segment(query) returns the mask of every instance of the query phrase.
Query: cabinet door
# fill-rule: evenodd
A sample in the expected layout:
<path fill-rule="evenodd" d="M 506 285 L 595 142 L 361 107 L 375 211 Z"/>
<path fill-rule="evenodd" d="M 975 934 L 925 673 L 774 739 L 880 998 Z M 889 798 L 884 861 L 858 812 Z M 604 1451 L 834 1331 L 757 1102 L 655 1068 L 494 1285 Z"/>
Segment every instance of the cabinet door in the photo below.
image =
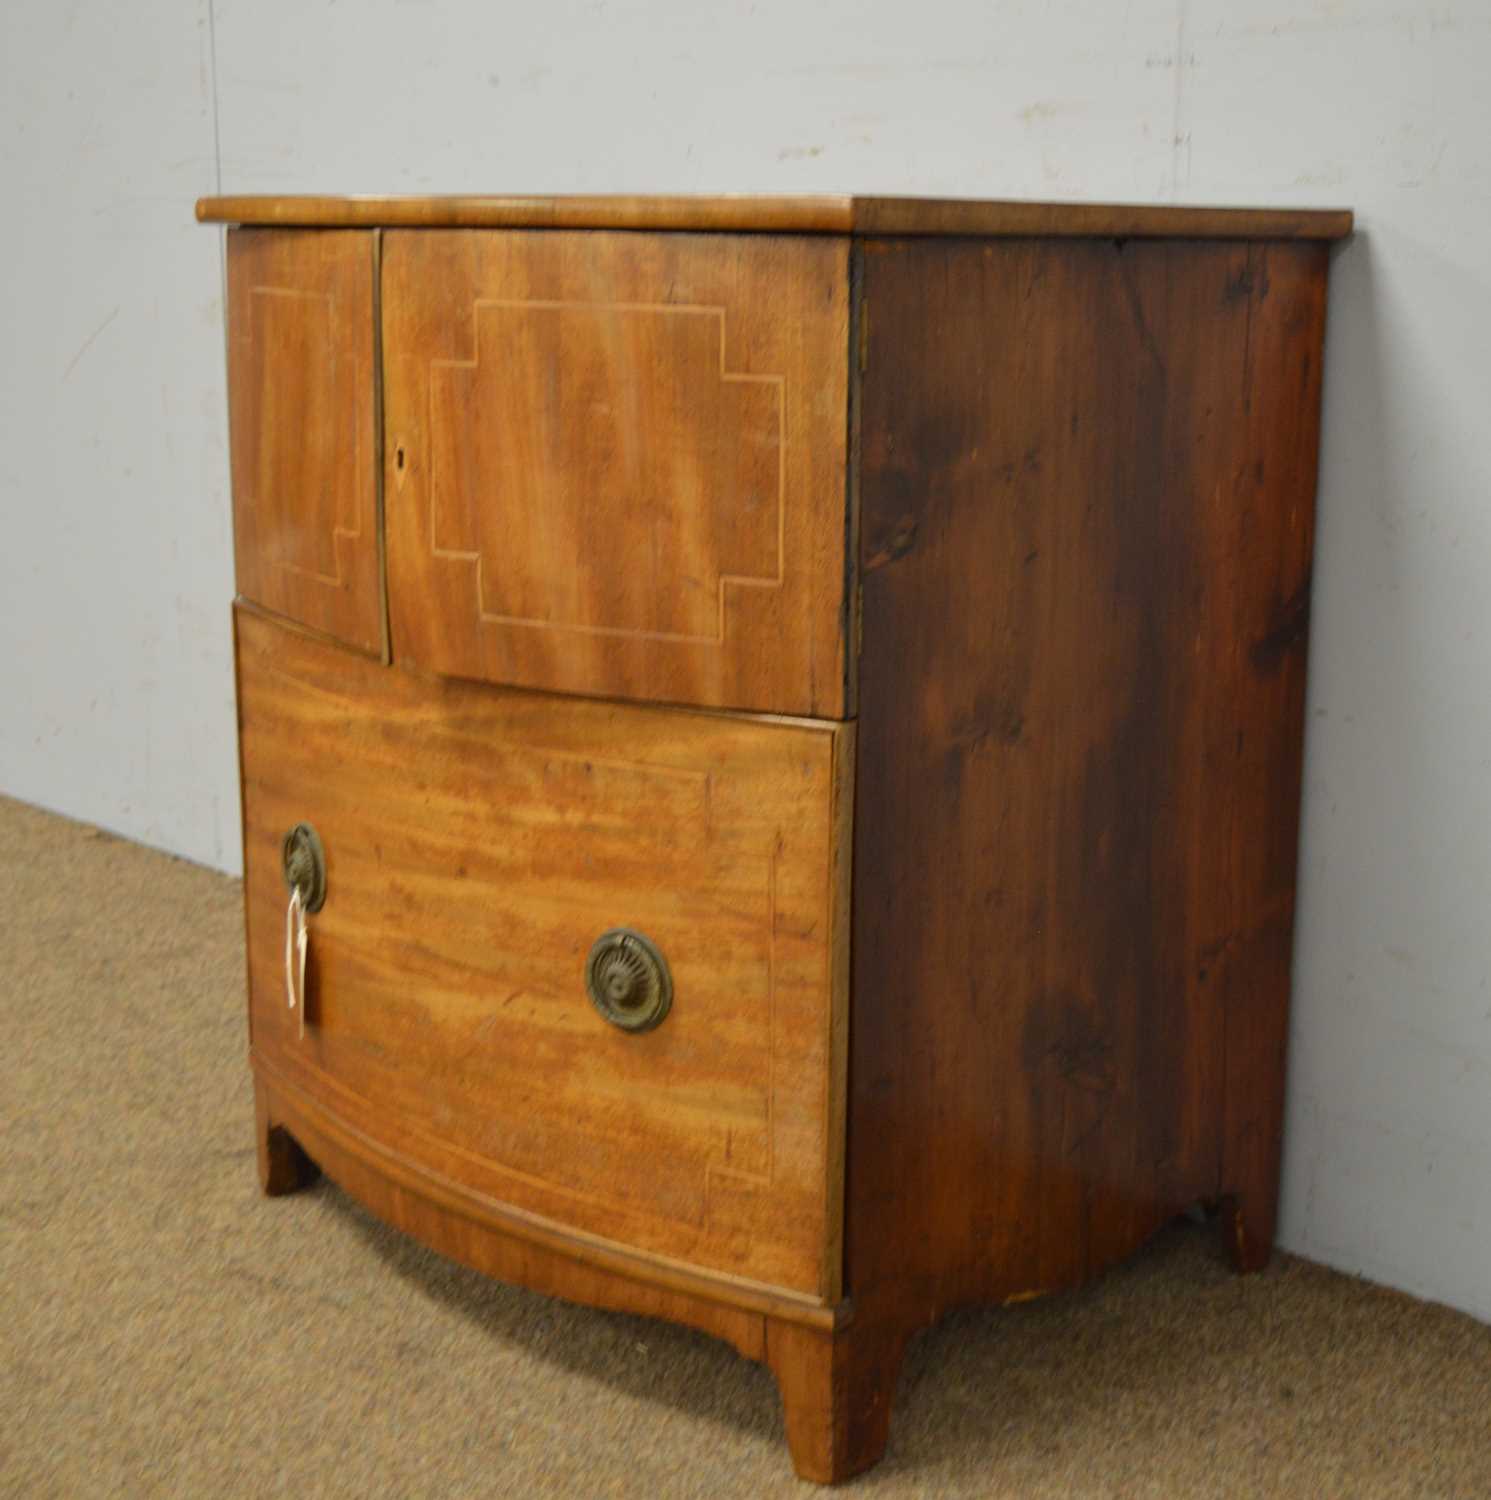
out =
<path fill-rule="evenodd" d="M 376 237 L 368 231 L 238 230 L 228 236 L 228 367 L 237 591 L 242 598 L 367 652 L 385 653 L 378 504 L 375 277 Z"/>
<path fill-rule="evenodd" d="M 846 921 L 853 726 L 698 713 L 499 689 L 383 668 L 255 616 L 239 614 L 238 640 L 252 1039 L 257 1066 L 354 1133 L 368 1159 L 396 1166 L 406 1184 L 508 1228 L 533 1223 L 832 1302 L 839 1296 L 847 964 Z M 304 1028 L 286 1003 L 284 833 L 303 820 L 315 827 L 325 855 L 325 904 L 311 917 Z M 654 974 L 667 974 L 671 1005 L 632 1011 L 628 974 L 641 975 L 645 1000 Z M 653 965 L 614 934 L 630 927 L 652 944 Z"/>
<path fill-rule="evenodd" d="M 530 231 L 405 231 L 386 235 L 384 257 L 385 453 L 392 646 L 396 658 L 439 673 L 584 694 L 834 717 L 846 713 L 845 566 L 849 243 L 843 238 Z"/>

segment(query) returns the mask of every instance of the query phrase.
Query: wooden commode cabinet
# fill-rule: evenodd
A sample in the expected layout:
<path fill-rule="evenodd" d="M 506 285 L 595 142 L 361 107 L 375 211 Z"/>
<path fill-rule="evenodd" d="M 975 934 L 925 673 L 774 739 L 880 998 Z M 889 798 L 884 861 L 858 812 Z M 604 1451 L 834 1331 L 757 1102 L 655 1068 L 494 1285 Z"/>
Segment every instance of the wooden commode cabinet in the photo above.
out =
<path fill-rule="evenodd" d="M 776 1372 L 797 1472 L 832 1482 L 877 1461 L 906 1339 L 950 1308 L 1070 1288 L 1125 1255 L 1185 1206 L 1216 1205 L 1241 1269 L 1268 1257 L 1277 1202 L 1325 295 L 1330 243 L 1350 231 L 1349 214 L 868 199 L 237 199 L 204 200 L 198 217 L 229 223 L 228 332 L 250 1031 L 262 1183 L 284 1193 L 322 1169 L 386 1220 L 484 1272 L 567 1298 L 679 1320 L 720 1336 Z"/>

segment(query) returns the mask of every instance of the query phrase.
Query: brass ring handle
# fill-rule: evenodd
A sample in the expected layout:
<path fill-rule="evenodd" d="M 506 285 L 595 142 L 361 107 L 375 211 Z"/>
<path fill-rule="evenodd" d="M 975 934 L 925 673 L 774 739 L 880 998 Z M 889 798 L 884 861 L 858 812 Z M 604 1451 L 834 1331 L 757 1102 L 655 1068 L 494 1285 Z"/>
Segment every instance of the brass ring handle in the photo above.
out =
<path fill-rule="evenodd" d="M 673 985 L 668 965 L 660 950 L 644 935 L 630 928 L 615 928 L 601 934 L 591 949 L 585 967 L 585 981 L 589 998 L 599 1013 L 610 1023 L 628 1032 L 644 1032 L 661 1024 L 671 1008 Z"/>
<path fill-rule="evenodd" d="M 307 913 L 320 911 L 326 897 L 326 867 L 324 849 L 320 838 L 313 826 L 305 821 L 293 826 L 284 836 L 282 847 L 282 865 L 287 888 L 300 891 L 302 905 Z"/>

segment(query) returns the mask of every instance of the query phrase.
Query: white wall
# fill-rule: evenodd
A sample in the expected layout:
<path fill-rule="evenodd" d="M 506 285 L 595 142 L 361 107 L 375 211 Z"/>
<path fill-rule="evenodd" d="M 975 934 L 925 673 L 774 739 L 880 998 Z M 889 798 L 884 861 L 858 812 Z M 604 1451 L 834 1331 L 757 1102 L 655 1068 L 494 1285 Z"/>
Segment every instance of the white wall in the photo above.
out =
<path fill-rule="evenodd" d="M 227 602 L 231 589 L 219 248 L 191 222 L 192 196 L 213 187 L 215 167 L 208 2 L 118 6 L 7 0 L 0 10 L 0 621 L 0 790 L 233 870 L 240 860 Z"/>
<path fill-rule="evenodd" d="M 10 0 L 0 54 L 3 307 L 0 427 L 6 541 L 0 553 L 0 789 L 233 870 L 238 860 L 227 620 L 230 574 L 217 243 L 189 220 L 191 198 L 220 182 L 226 191 L 862 191 L 1355 206 L 1362 232 L 1337 258 L 1332 290 L 1283 1241 L 1292 1250 L 1491 1316 L 1491 926 L 1480 906 L 1491 875 L 1491 418 L 1491 2 L 1363 0 L 1001 0 L 834 0 L 491 3 L 184 0 L 130 8 Z"/>

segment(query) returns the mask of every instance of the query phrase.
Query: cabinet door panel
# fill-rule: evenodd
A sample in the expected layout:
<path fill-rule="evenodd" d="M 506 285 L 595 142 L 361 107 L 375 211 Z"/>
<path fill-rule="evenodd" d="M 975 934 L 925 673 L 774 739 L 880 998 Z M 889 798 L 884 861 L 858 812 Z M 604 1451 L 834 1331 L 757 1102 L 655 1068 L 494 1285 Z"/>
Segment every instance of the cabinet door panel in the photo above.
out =
<path fill-rule="evenodd" d="M 241 597 L 367 652 L 382 654 L 385 648 L 378 513 L 375 312 L 376 244 L 372 233 L 233 230 L 228 239 L 229 382 L 237 589 Z"/>
<path fill-rule="evenodd" d="M 848 241 L 833 238 L 487 231 L 389 233 L 385 245 L 386 484 L 393 648 L 401 659 L 437 672 L 566 692 L 835 717 L 845 713 L 845 557 L 848 319 Z"/>

